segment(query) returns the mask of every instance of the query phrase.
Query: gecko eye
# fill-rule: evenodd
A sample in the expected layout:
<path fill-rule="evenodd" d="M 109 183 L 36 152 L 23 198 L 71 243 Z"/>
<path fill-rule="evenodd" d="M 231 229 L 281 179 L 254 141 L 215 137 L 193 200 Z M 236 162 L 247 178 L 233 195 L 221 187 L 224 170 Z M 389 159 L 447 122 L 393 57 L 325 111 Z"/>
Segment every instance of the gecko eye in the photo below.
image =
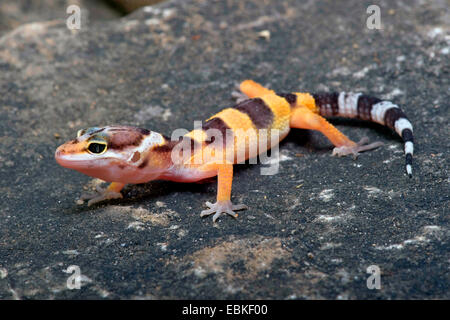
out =
<path fill-rule="evenodd" d="M 107 147 L 106 143 L 92 142 L 91 142 L 88 147 L 87 149 L 89 153 L 94 154 L 102 154 L 105 152 L 106 152 Z"/>
<path fill-rule="evenodd" d="M 84 129 L 80 129 L 82 130 L 78 130 L 77 134 L 77 138 L 85 134 L 86 130 Z"/>

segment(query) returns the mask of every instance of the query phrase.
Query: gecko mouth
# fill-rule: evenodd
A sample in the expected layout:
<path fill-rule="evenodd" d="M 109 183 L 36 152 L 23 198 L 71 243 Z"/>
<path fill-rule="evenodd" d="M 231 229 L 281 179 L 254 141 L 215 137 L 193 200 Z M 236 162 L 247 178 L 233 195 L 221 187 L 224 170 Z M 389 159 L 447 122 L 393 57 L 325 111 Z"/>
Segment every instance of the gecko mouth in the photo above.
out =
<path fill-rule="evenodd" d="M 87 153 L 78 153 L 76 154 L 64 152 L 60 147 L 55 152 L 55 159 L 58 164 L 63 167 L 83 172 L 85 171 L 100 170 L 104 168 L 110 167 L 113 158 L 104 156 L 98 157 L 92 155 Z"/>
<path fill-rule="evenodd" d="M 80 166 L 86 166 L 86 165 L 88 161 L 87 159 L 81 160 L 83 159 L 75 159 L 70 155 L 66 155 L 59 151 L 55 151 L 55 159 L 57 163 L 63 167 L 70 168 L 76 168 Z"/>
<path fill-rule="evenodd" d="M 64 167 L 70 168 L 87 167 L 92 161 L 93 160 L 91 156 L 87 154 L 77 154 L 67 153 L 60 149 L 62 148 L 58 148 L 55 152 L 55 159 L 58 164 Z M 97 162 L 101 159 L 96 159 Z"/>

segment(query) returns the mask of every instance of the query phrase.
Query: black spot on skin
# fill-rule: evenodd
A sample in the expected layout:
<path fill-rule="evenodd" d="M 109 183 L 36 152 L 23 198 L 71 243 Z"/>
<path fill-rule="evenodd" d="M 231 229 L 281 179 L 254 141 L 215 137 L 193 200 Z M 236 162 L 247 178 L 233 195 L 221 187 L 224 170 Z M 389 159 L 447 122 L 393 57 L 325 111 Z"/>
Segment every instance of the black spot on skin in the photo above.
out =
<path fill-rule="evenodd" d="M 243 113 L 247 114 L 257 129 L 267 128 L 273 123 L 274 115 L 272 111 L 262 99 L 258 98 L 253 98 L 255 99 L 250 99 L 242 102 L 234 106 L 233 108 L 238 110 Z"/>
<path fill-rule="evenodd" d="M 140 159 L 141 155 L 139 151 L 135 151 L 133 154 L 132 158 L 131 159 L 132 162 L 136 162 Z"/>
<path fill-rule="evenodd" d="M 321 115 L 328 114 L 327 109 L 327 105 L 331 106 L 332 116 L 334 116 L 338 115 L 339 111 L 338 100 L 339 94 L 336 92 L 329 93 L 321 92 L 319 93 L 313 93 L 312 95 L 314 99 L 316 104 L 320 109 L 320 113 Z"/>

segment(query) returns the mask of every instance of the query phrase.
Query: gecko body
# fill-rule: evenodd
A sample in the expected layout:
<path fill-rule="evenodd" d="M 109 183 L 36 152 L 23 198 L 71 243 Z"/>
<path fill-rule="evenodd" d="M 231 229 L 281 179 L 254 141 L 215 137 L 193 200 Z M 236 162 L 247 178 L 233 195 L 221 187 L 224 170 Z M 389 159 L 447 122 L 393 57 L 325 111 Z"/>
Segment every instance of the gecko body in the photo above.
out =
<path fill-rule="evenodd" d="M 213 203 L 207 202 L 209 209 L 201 211 L 201 216 L 213 215 L 213 221 L 224 214 L 237 217 L 236 211 L 248 208 L 242 204 L 235 205 L 230 201 L 233 176 L 233 165 L 261 154 L 280 142 L 289 132 L 291 128 L 296 128 L 316 130 L 324 134 L 335 146 L 332 155 L 342 156 L 349 155 L 357 156 L 360 152 L 376 148 L 383 143 L 377 142 L 368 144 L 366 138 L 357 143 L 352 141 L 333 126 L 324 117 L 335 116 L 373 121 L 392 129 L 403 138 L 406 161 L 406 173 L 412 176 L 413 127 L 401 109 L 393 103 L 359 93 L 277 93 L 249 79 L 241 83 L 238 104 L 223 110 L 211 117 L 200 127 L 185 134 L 177 140 L 173 140 L 159 133 L 145 129 L 125 126 L 96 127 L 78 131 L 77 138 L 62 145 L 55 152 L 55 159 L 61 166 L 76 170 L 85 174 L 112 183 L 105 189 L 98 189 L 98 194 L 81 197 L 89 200 L 88 205 L 109 199 L 122 198 L 121 190 L 128 183 L 142 183 L 158 179 L 180 182 L 195 182 L 218 175 L 217 201 Z"/>

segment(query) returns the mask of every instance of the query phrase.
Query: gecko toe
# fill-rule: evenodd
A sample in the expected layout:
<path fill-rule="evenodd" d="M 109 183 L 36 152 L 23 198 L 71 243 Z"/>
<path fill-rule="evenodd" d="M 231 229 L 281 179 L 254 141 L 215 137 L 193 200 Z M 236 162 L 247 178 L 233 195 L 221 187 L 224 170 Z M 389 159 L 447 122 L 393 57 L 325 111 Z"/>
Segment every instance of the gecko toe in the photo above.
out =
<path fill-rule="evenodd" d="M 239 204 L 237 205 L 232 205 L 232 210 L 238 211 L 241 210 L 247 210 L 248 208 L 249 207 L 244 204 Z"/>
<path fill-rule="evenodd" d="M 367 137 L 363 137 L 359 142 L 351 146 L 346 146 L 336 147 L 333 149 L 332 156 L 337 156 L 339 157 L 348 155 L 352 155 L 354 159 L 356 159 L 360 153 L 369 150 L 374 149 L 384 144 L 383 143 L 379 141 L 368 144 L 369 139 Z"/>
<path fill-rule="evenodd" d="M 106 190 L 106 191 L 93 198 L 88 201 L 88 206 L 90 206 L 96 203 L 101 202 L 107 200 L 115 199 L 119 199 L 123 198 L 123 195 L 119 192 L 112 191 Z"/>
<path fill-rule="evenodd" d="M 232 98 L 237 102 L 235 103 L 239 103 L 241 102 L 249 99 L 249 97 L 238 89 L 238 90 L 231 91 L 233 92 L 231 94 Z"/>
<path fill-rule="evenodd" d="M 210 215 L 215 212 L 215 209 L 209 209 L 201 211 L 200 216 L 202 217 Z"/>
<path fill-rule="evenodd" d="M 123 195 L 119 192 L 117 192 L 102 188 L 98 185 L 96 188 L 96 193 L 90 194 L 83 194 L 80 196 L 80 200 L 84 201 L 85 200 L 89 200 L 88 202 L 88 206 L 90 206 L 99 202 L 105 201 L 106 200 L 123 198 Z"/>
<path fill-rule="evenodd" d="M 206 205 L 210 208 L 205 210 L 201 211 L 200 216 L 202 217 L 207 216 L 213 214 L 213 222 L 214 222 L 220 217 L 223 215 L 229 215 L 237 219 L 238 215 L 238 214 L 233 211 L 243 210 L 248 208 L 246 205 L 242 204 L 233 205 L 230 201 L 219 201 L 213 204 L 209 202 L 206 202 Z"/>

